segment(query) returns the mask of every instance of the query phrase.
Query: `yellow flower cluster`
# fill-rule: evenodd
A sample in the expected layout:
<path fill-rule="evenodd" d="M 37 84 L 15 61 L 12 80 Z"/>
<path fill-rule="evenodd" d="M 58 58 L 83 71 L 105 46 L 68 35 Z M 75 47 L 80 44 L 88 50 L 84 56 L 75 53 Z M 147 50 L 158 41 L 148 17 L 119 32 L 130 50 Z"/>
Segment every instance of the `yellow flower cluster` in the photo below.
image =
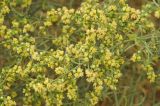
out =
<path fill-rule="evenodd" d="M 31 5 L 32 1 L 33 0 L 23 0 L 22 2 L 22 6 L 20 7 L 25 8 Z"/>
<path fill-rule="evenodd" d="M 3 105 L 6 106 L 16 106 L 16 102 L 12 100 L 10 96 L 7 96 L 4 100 L 4 104 L 0 104 L 3 106 Z"/>
<path fill-rule="evenodd" d="M 74 72 L 75 79 L 76 78 L 83 77 L 84 76 L 83 71 L 80 67 Z"/>
<path fill-rule="evenodd" d="M 159 19 L 160 17 L 160 9 L 158 8 L 157 8 L 154 13 L 154 16 Z"/>
<path fill-rule="evenodd" d="M 148 78 L 150 82 L 155 82 L 155 80 L 157 76 L 154 71 L 153 67 L 150 65 L 146 65 L 148 66 L 144 66 L 144 69 L 147 73 L 147 78 Z"/>
<path fill-rule="evenodd" d="M 48 9 L 44 6 L 40 6 L 38 10 L 32 10 L 37 1 L 27 0 L 18 1 L 14 0 L 6 1 L 8 0 L 0 0 L 0 47 L 5 49 L 3 56 L 6 57 L 7 63 L 1 68 L 0 66 L 0 104 L 4 104 L 1 106 L 13 106 L 17 104 L 28 106 L 40 106 L 44 105 L 49 106 L 61 106 L 67 104 L 71 104 L 78 105 L 85 101 L 86 106 L 92 106 L 97 104 L 101 98 L 105 98 L 105 92 L 109 89 L 114 90 L 118 89 L 117 84 L 120 78 L 123 74 L 121 70 L 125 70 L 124 65 L 127 65 L 130 60 L 137 64 L 143 64 L 149 61 L 151 64 L 153 55 L 157 56 L 157 52 L 159 44 L 157 34 L 152 21 L 148 20 L 149 14 L 147 9 L 138 10 L 131 7 L 125 3 L 125 0 L 113 1 L 112 0 L 107 4 L 108 0 L 105 0 L 106 3 L 101 3 L 97 0 L 87 0 L 83 2 L 79 8 L 75 9 L 65 7 Z M 148 65 L 145 69 L 147 74 L 147 78 L 152 82 L 156 81 L 157 76 L 152 66 Z M 136 48 L 131 58 L 128 58 L 127 54 L 132 47 Z M 155 11 L 155 15 L 158 19 L 159 14 Z M 51 3 L 46 0 L 44 3 Z M 20 4 L 23 7 L 19 7 Z"/>
<path fill-rule="evenodd" d="M 64 74 L 65 72 L 64 68 L 60 67 L 58 67 L 55 69 L 55 73 L 58 74 Z"/>
<path fill-rule="evenodd" d="M 135 53 L 134 53 L 132 57 L 131 58 L 132 61 L 135 62 L 141 61 L 141 56 Z"/>

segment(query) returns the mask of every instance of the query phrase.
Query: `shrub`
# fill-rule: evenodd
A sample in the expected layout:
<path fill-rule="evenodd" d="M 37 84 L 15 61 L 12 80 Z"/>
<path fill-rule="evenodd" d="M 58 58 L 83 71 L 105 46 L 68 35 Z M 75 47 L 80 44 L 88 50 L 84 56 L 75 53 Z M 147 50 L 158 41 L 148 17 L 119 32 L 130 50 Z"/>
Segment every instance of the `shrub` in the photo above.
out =
<path fill-rule="evenodd" d="M 141 70 L 141 74 L 145 74 L 149 81 L 153 83 L 159 75 L 157 70 L 153 67 L 155 61 L 158 61 L 160 49 L 159 37 L 159 29 L 156 28 L 151 18 L 151 14 L 154 14 L 157 19 L 160 18 L 159 8 L 153 3 L 147 4 L 140 9 L 131 8 L 124 0 L 115 1 L 107 0 L 100 3 L 98 0 L 87 0 L 82 3 L 80 7 L 76 9 L 64 7 L 57 8 L 45 6 L 44 1 L 20 0 L 0 0 L 0 46 L 4 52 L 3 56 L 6 56 L 6 61 L 0 72 L 0 102 L 2 106 L 6 106 L 23 105 L 27 106 L 44 105 L 49 106 L 58 105 L 74 105 L 83 104 L 86 106 L 90 105 L 92 106 L 96 104 L 106 96 L 105 94 L 110 90 L 116 90 L 118 81 L 123 75 L 123 71 L 125 71 L 125 66 L 139 65 Z M 37 3 L 41 3 L 40 7 L 36 7 Z"/>

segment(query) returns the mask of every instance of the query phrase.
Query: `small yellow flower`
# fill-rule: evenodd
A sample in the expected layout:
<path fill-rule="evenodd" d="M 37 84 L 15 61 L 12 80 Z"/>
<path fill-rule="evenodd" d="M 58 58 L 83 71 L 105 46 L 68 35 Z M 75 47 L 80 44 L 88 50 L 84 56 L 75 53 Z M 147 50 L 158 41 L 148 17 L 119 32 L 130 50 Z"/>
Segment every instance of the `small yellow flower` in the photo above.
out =
<path fill-rule="evenodd" d="M 77 79 L 78 78 L 83 76 L 83 71 L 79 66 L 78 68 L 75 72 L 74 75 Z"/>
<path fill-rule="evenodd" d="M 65 73 L 64 68 L 60 67 L 57 67 L 55 70 L 56 74 L 60 75 L 61 74 Z"/>
<path fill-rule="evenodd" d="M 23 29 L 23 31 L 24 33 L 29 32 L 33 32 L 34 31 L 34 27 L 30 24 L 26 24 Z"/>
<path fill-rule="evenodd" d="M 156 18 L 160 18 L 160 12 L 159 11 L 155 11 L 154 15 Z"/>
<path fill-rule="evenodd" d="M 92 105 L 96 105 L 98 102 L 98 98 L 92 91 L 91 96 L 90 100 L 91 104 Z"/>
<path fill-rule="evenodd" d="M 131 56 L 131 60 L 134 62 L 139 61 L 141 60 L 141 56 L 135 53 L 134 53 L 132 57 Z"/>
<path fill-rule="evenodd" d="M 16 102 L 10 99 L 12 98 L 9 96 L 8 95 L 5 101 L 4 100 L 4 105 L 7 106 L 16 106 Z"/>
<path fill-rule="evenodd" d="M 52 25 L 53 24 L 49 21 L 45 21 L 47 22 L 44 22 L 44 25 L 48 27 Z"/>
<path fill-rule="evenodd" d="M 116 11 L 117 9 L 118 8 L 114 5 L 110 5 L 108 8 L 109 11 Z"/>
<path fill-rule="evenodd" d="M 19 23 L 15 21 L 12 21 L 12 23 L 13 27 L 18 28 L 19 27 Z"/>
<path fill-rule="evenodd" d="M 125 4 L 126 0 L 119 0 L 119 3 L 123 5 Z"/>

